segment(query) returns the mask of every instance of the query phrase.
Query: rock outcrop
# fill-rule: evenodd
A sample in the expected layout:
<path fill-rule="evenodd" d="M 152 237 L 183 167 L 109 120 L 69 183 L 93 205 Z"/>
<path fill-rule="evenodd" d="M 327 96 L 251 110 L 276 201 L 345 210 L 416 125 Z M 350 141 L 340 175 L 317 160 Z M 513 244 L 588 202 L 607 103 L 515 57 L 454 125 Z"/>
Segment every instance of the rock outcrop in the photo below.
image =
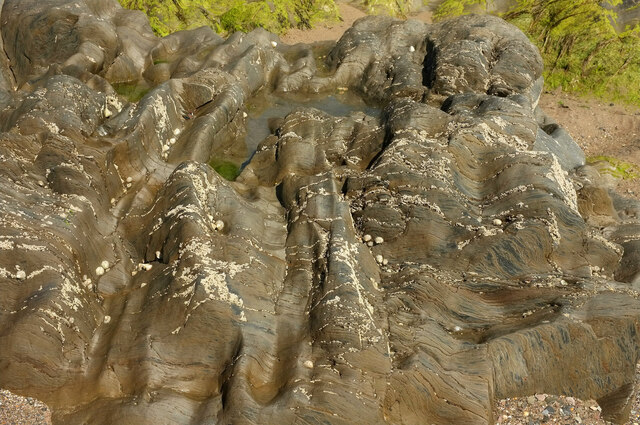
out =
<path fill-rule="evenodd" d="M 572 139 L 536 106 L 542 87 L 540 55 L 520 31 L 495 17 L 468 16 L 434 25 L 375 16 L 359 20 L 334 46 L 287 46 L 263 30 L 221 38 L 205 27 L 156 39 L 143 14 L 121 9 L 115 0 L 4 0 L 1 11 L 3 52 L 0 71 L 0 386 L 41 399 L 52 408 L 54 422 L 68 424 L 278 424 L 291 423 L 372 424 L 493 424 L 492 406 L 495 399 L 544 392 L 598 399 L 607 417 L 620 423 L 627 416 L 639 351 L 640 205 L 606 190 Z M 247 131 L 255 99 L 321 99 L 348 91 L 381 110 L 378 115 L 356 111 L 341 117 L 303 106 L 272 122 L 272 131 L 252 153 L 247 147 L 257 143 Z M 235 182 L 225 181 L 207 164 L 213 157 L 246 165 Z"/>

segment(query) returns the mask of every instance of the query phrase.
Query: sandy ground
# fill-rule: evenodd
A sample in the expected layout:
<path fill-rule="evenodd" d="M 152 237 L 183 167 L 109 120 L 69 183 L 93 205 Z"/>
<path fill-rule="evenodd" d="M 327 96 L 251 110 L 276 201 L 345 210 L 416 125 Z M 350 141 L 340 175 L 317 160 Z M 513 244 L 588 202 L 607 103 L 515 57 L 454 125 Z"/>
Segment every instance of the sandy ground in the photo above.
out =
<path fill-rule="evenodd" d="M 614 157 L 634 164 L 640 172 L 640 108 L 620 105 L 593 99 L 581 98 L 560 92 L 545 92 L 540 101 L 542 108 L 572 135 L 588 157 L 602 155 Z M 568 425 L 580 424 L 591 425 L 607 425 L 600 417 L 601 410 L 595 401 L 543 394 L 535 394 L 527 397 L 498 400 L 494 412 L 497 423 L 507 425 L 540 425 L 546 423 Z M 33 399 L 16 396 L 7 391 L 0 390 L 0 425 L 7 424 L 21 425 L 50 424 L 50 413 L 44 405 Z M 280 38 L 286 44 L 307 43 L 337 39 L 359 18 L 366 15 L 363 11 L 347 3 L 342 2 L 338 4 L 343 21 L 316 27 L 310 30 L 292 30 Z M 640 199 L 640 179 L 618 180 L 618 192 Z M 636 388 L 636 395 L 628 425 L 640 425 L 640 388 Z M 409 16 L 430 23 L 431 15 L 428 11 Z M 640 382 L 640 370 L 636 377 L 636 382 Z"/>
<path fill-rule="evenodd" d="M 582 98 L 557 91 L 553 93 L 546 92 L 541 96 L 540 105 L 544 111 L 568 131 L 585 152 L 587 158 L 597 156 L 608 156 L 631 163 L 640 175 L 640 108 L 622 105 L 589 98 Z M 626 196 L 640 200 L 640 179 L 617 180 L 617 191 Z"/>

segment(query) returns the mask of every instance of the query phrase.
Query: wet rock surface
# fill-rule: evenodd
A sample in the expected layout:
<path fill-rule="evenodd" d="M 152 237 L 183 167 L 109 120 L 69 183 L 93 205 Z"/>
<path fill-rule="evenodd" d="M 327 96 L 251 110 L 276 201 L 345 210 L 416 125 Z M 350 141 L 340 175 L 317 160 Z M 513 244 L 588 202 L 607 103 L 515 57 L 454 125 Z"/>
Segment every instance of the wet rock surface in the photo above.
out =
<path fill-rule="evenodd" d="M 620 422 L 628 417 L 638 355 L 640 206 L 606 189 L 568 134 L 553 126 L 536 104 L 542 87 L 540 55 L 517 29 L 494 17 L 469 16 L 435 25 L 377 17 L 361 18 L 337 44 L 286 46 L 274 35 L 259 30 L 222 39 L 206 28 L 155 38 L 142 14 L 121 9 L 115 1 L 4 1 L 1 14 L 3 51 L 0 92 L 0 387 L 41 399 L 51 407 L 54 423 L 393 424 L 492 424 L 494 400 L 546 393 L 598 400 L 604 417 Z M 343 92 L 355 93 L 363 104 L 342 116 L 302 105 L 269 121 L 270 135 L 254 141 L 249 133 L 250 105 L 257 98 L 321 100 Z M 212 158 L 246 164 L 235 182 L 226 181 L 207 164 Z"/>

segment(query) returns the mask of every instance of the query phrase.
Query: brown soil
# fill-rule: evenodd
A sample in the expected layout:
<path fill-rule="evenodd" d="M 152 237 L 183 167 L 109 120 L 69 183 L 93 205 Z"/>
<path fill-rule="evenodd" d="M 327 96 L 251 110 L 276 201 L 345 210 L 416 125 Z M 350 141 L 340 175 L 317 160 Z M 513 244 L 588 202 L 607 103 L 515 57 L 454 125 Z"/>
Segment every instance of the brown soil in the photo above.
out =
<path fill-rule="evenodd" d="M 346 2 L 336 2 L 341 16 L 341 21 L 332 23 L 321 24 L 309 30 L 292 29 L 280 38 L 285 44 L 309 43 L 331 40 L 338 40 L 344 33 L 358 19 L 367 15 L 364 11 Z M 427 11 L 411 14 L 408 18 L 420 20 L 426 22 L 431 22 L 431 13 Z"/>
<path fill-rule="evenodd" d="M 544 111 L 568 131 L 584 151 L 587 157 L 608 156 L 633 164 L 640 174 L 640 108 L 621 105 L 590 98 L 582 98 L 557 91 L 553 93 L 545 92 L 539 102 Z M 640 199 L 640 179 L 616 180 L 618 192 L 630 197 Z"/>

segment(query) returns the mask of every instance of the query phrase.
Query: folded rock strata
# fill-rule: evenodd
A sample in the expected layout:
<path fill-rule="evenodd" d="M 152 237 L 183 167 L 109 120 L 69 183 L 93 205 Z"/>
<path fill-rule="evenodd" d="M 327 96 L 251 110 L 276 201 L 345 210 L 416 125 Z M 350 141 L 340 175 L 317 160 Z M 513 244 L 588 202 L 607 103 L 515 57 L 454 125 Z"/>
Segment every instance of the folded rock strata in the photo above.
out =
<path fill-rule="evenodd" d="M 1 10 L 3 54 L 0 70 L 0 386 L 44 400 L 52 408 L 54 423 L 218 424 L 490 424 L 495 399 L 544 392 L 598 399 L 607 418 L 622 423 L 628 415 L 639 349 L 640 205 L 608 190 L 572 139 L 536 106 L 542 87 L 542 62 L 537 51 L 516 28 L 492 16 L 469 16 L 434 25 L 375 16 L 361 19 L 337 43 L 318 47 L 282 45 L 276 36 L 260 30 L 223 39 L 205 27 L 156 39 L 142 13 L 121 9 L 115 0 L 4 0 Z M 347 90 L 381 109 L 378 116 L 357 112 L 339 116 L 300 106 L 273 123 L 273 132 L 250 153 L 245 140 L 254 99 L 322 98 Z M 246 164 L 235 182 L 226 181 L 207 164 L 213 157 Z"/>

